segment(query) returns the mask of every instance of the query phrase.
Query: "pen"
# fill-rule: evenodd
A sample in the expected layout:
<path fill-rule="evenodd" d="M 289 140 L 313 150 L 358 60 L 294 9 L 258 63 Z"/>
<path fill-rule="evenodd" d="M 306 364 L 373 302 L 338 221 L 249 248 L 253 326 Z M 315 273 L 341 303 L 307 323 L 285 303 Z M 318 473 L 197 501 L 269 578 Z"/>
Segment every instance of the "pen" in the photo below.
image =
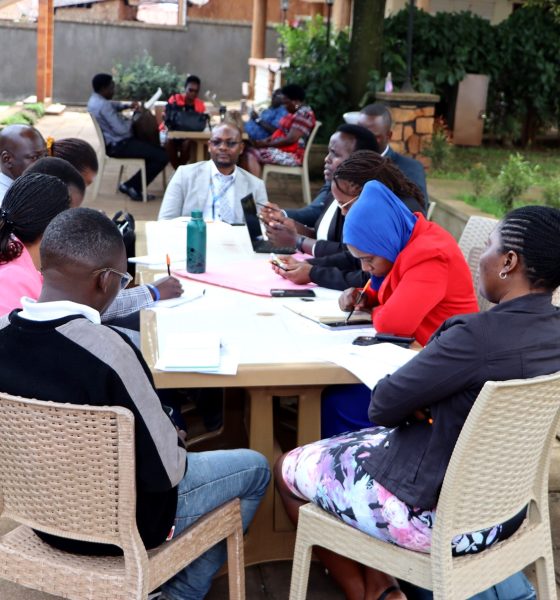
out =
<path fill-rule="evenodd" d="M 256 204 L 261 207 L 266 208 L 269 210 L 280 212 L 283 210 L 260 202 L 257 202 Z"/>
<path fill-rule="evenodd" d="M 166 254 L 166 261 L 168 276 L 171 276 L 170 269 L 170 259 L 169 254 Z"/>
<path fill-rule="evenodd" d="M 364 295 L 369 288 L 371 284 L 371 280 L 370 278 L 360 292 L 353 307 L 349 313 L 345 321 L 345 324 L 348 324 L 350 319 L 355 311 L 355 307 L 360 303 L 363 298 Z"/>

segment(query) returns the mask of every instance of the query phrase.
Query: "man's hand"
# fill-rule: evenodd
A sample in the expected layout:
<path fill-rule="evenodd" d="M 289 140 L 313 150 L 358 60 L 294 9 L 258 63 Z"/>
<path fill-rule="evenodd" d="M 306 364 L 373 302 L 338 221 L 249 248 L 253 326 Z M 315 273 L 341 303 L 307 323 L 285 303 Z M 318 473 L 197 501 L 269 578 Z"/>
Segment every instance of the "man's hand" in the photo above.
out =
<path fill-rule="evenodd" d="M 284 278 L 297 284 L 303 284 L 310 283 L 310 272 L 312 267 L 313 266 L 306 262 L 301 262 L 289 256 L 282 256 L 280 259 L 286 270 L 280 268 L 272 263 L 272 269 L 278 274 Z"/>
<path fill-rule="evenodd" d="M 161 300 L 180 297 L 183 293 L 183 289 L 180 282 L 176 277 L 168 276 L 155 281 L 153 285 L 159 289 L 160 295 Z"/>
<path fill-rule="evenodd" d="M 133 101 L 129 103 L 131 109 L 132 109 L 135 111 L 137 111 L 141 109 L 141 105 L 140 102 L 136 101 Z"/>

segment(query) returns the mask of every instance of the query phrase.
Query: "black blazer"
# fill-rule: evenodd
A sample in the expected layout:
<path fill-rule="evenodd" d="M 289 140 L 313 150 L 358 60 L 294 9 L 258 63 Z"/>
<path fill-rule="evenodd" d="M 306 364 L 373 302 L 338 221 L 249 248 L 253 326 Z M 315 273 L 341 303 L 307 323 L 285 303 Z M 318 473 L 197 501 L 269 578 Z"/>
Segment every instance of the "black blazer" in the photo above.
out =
<path fill-rule="evenodd" d="M 560 311 L 552 305 L 550 294 L 530 294 L 498 305 L 486 312 L 452 317 L 442 325 L 425 348 L 416 357 L 393 374 L 382 379 L 374 389 L 369 409 L 369 418 L 374 423 L 395 428 L 389 435 L 385 444 L 372 450 L 364 468 L 372 477 L 403 501 L 413 506 L 428 509 L 435 508 L 451 455 L 464 423 L 477 396 L 486 381 L 502 381 L 518 378 L 530 378 L 560 371 Z M 427 408 L 431 411 L 433 425 L 414 419 L 414 410 Z M 522 428 L 523 414 L 518 418 Z"/>

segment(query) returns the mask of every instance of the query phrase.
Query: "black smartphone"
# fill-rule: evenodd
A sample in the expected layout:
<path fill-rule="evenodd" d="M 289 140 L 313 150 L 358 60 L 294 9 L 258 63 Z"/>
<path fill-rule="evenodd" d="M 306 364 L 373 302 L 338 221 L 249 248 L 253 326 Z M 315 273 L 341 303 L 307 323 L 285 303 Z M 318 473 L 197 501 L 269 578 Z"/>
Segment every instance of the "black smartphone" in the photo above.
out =
<path fill-rule="evenodd" d="M 391 343 L 408 348 L 416 339 L 412 337 L 397 336 L 393 334 L 387 334 L 379 333 L 374 336 L 359 336 L 353 340 L 352 345 L 367 346 L 382 343 Z"/>
<path fill-rule="evenodd" d="M 306 298 L 315 297 L 315 292 L 310 289 L 271 289 L 269 294 L 273 297 L 289 298 L 293 297 Z"/>

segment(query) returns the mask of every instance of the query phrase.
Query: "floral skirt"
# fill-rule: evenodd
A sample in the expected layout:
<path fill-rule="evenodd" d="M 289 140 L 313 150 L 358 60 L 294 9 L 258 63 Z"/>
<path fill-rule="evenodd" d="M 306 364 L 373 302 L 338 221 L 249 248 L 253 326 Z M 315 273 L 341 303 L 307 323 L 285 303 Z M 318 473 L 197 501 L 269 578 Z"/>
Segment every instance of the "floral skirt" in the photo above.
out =
<path fill-rule="evenodd" d="M 274 164 L 284 166 L 301 166 L 302 162 L 296 154 L 284 151 L 278 148 L 272 147 L 265 147 L 263 148 L 251 148 L 247 151 L 254 155 L 261 164 Z"/>
<path fill-rule="evenodd" d="M 361 531 L 383 541 L 390 542 L 405 548 L 426 553 L 430 551 L 432 530 L 437 509 L 427 510 L 411 506 L 403 502 L 372 478 L 363 467 L 364 461 L 369 457 L 371 449 L 381 445 L 391 430 L 383 427 L 374 427 L 354 432 L 345 433 L 297 448 L 287 454 L 282 467 L 283 478 L 294 495 L 304 500 L 308 500 Z M 452 540 L 452 552 L 454 556 L 477 553 L 510 536 L 521 524 L 525 516 L 525 509 L 507 523 L 472 533 L 461 534 Z"/>

